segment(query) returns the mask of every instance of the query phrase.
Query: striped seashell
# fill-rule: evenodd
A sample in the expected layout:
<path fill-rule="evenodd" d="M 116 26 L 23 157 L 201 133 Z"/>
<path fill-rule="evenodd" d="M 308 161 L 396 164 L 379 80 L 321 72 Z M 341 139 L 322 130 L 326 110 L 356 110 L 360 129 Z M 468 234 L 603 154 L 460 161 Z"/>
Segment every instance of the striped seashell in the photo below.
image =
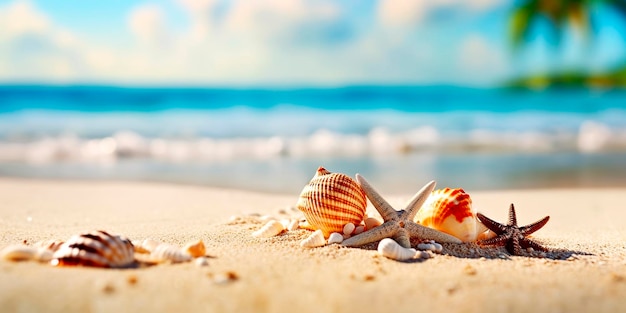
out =
<path fill-rule="evenodd" d="M 412 248 L 405 248 L 401 246 L 395 241 L 389 238 L 386 238 L 381 240 L 378 246 L 377 250 L 379 254 L 394 260 L 401 261 L 409 260 L 422 255 L 418 255 L 416 250 Z"/>
<path fill-rule="evenodd" d="M 206 254 L 206 248 L 202 240 L 198 240 L 196 241 L 190 242 L 186 244 L 183 248 L 183 252 L 187 253 L 189 255 L 194 258 L 199 257 L 205 256 Z"/>
<path fill-rule="evenodd" d="M 298 209 L 304 213 L 306 220 L 312 229 L 321 229 L 326 238 L 333 232 L 343 233 L 344 224 L 351 223 L 355 225 L 359 225 L 363 219 L 367 205 L 365 194 L 359 185 L 351 178 L 345 174 L 335 173 L 331 173 L 322 167 L 319 167 L 315 175 L 309 183 L 305 186 L 300 195 L 298 203 L 296 205 Z"/>
<path fill-rule="evenodd" d="M 433 191 L 416 215 L 414 221 L 424 226 L 432 228 L 446 233 L 456 237 L 465 242 L 472 242 L 476 240 L 478 233 L 476 213 L 472 207 L 472 201 L 469 195 L 462 189 L 454 189 L 446 188 Z"/>
<path fill-rule="evenodd" d="M 126 238 L 112 234 L 99 230 L 74 236 L 62 245 L 53 255 L 52 265 L 59 266 L 87 266 L 111 268 L 119 268 L 128 267 L 134 263 L 134 248 L 131 242 Z"/>
<path fill-rule="evenodd" d="M 166 244 L 160 244 L 150 253 L 149 260 L 155 263 L 178 263 L 190 261 L 192 257 L 177 246 Z"/>
<path fill-rule="evenodd" d="M 258 230 L 252 233 L 252 236 L 258 238 L 267 238 L 275 236 L 283 232 L 285 228 L 284 228 L 283 224 L 278 221 L 274 220 L 271 220 L 268 222 L 262 227 Z"/>
<path fill-rule="evenodd" d="M 326 245 L 326 241 L 322 231 L 321 230 L 317 230 L 314 232 L 300 243 L 301 246 L 307 248 L 312 248 L 324 246 Z"/>
<path fill-rule="evenodd" d="M 163 243 L 156 240 L 149 238 L 147 238 L 137 244 L 133 243 L 135 248 L 135 252 L 142 253 L 149 253 L 151 252 L 158 246 Z"/>

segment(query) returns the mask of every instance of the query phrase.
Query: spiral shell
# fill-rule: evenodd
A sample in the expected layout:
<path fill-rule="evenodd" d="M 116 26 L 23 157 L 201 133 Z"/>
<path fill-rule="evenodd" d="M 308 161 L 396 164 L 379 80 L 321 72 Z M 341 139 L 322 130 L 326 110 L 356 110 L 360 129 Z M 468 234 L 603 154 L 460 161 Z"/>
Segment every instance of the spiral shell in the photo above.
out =
<path fill-rule="evenodd" d="M 454 189 L 446 188 L 433 191 L 416 215 L 414 221 L 424 226 L 432 228 L 446 233 L 456 237 L 465 242 L 472 242 L 476 240 L 478 233 L 476 213 L 472 207 L 472 201 L 469 195 L 462 188 Z"/>
<path fill-rule="evenodd" d="M 316 174 L 308 184 L 304 188 L 301 193 L 296 207 L 304 213 L 306 220 L 313 229 L 321 229 L 325 238 L 333 232 L 343 233 L 344 225 L 351 223 L 355 225 L 359 225 L 363 219 L 367 204 L 365 194 L 359 185 L 351 178 L 346 175 L 338 173 L 331 173 L 322 167 L 319 167 Z"/>
<path fill-rule="evenodd" d="M 130 240 L 120 236 L 112 235 L 104 231 L 99 230 L 74 236 L 62 245 L 58 249 L 53 256 L 52 264 L 60 266 L 71 266 L 75 265 L 101 267 L 114 268 L 128 267 L 134 263 L 134 249 Z"/>
<path fill-rule="evenodd" d="M 178 263 L 190 261 L 192 259 L 191 255 L 187 253 L 178 247 L 173 245 L 165 244 L 160 244 L 151 252 L 149 257 L 150 261 L 157 263 Z"/>
<path fill-rule="evenodd" d="M 252 233 L 252 236 L 258 238 L 267 238 L 275 236 L 279 234 L 284 231 L 284 227 L 282 223 L 275 220 L 271 220 L 268 222 L 262 227 L 256 231 Z"/>
<path fill-rule="evenodd" d="M 377 249 L 378 253 L 386 257 L 394 260 L 403 261 L 411 259 L 418 257 L 417 250 L 410 248 L 405 248 L 401 246 L 395 241 L 389 238 L 381 239 Z"/>
<path fill-rule="evenodd" d="M 314 232 L 300 243 L 301 246 L 307 248 L 311 248 L 320 247 L 326 245 L 326 241 L 324 237 L 323 233 L 321 230 L 317 230 Z"/>

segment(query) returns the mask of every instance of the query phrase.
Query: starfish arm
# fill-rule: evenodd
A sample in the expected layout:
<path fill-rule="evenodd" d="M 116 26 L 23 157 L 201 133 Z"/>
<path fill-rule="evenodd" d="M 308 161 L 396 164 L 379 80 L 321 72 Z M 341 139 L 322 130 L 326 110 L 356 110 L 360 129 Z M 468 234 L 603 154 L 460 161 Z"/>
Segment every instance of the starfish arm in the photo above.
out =
<path fill-rule="evenodd" d="M 431 181 L 418 191 L 409 202 L 406 207 L 405 212 L 401 215 L 400 219 L 403 220 L 413 220 L 413 219 L 424 203 L 428 198 L 431 194 L 435 187 L 436 183 L 435 181 Z"/>
<path fill-rule="evenodd" d="M 478 241 L 479 244 L 484 245 L 500 245 L 508 240 L 508 237 L 504 236 L 498 236 L 496 237 L 480 241 Z"/>
<path fill-rule="evenodd" d="M 415 223 L 411 221 L 404 221 L 404 227 L 412 237 L 417 237 L 423 239 L 433 240 L 440 243 L 463 243 L 460 239 L 450 235 L 431 228 L 420 225 Z"/>
<path fill-rule="evenodd" d="M 520 245 L 524 248 L 529 248 L 529 247 L 539 251 L 548 251 L 548 249 L 542 246 L 536 242 L 530 239 L 526 238 L 525 238 L 521 240 L 520 241 Z"/>
<path fill-rule="evenodd" d="M 515 204 L 511 203 L 509 209 L 509 217 L 508 226 L 517 226 L 516 212 L 515 211 L 514 205 Z"/>
<path fill-rule="evenodd" d="M 350 247 L 359 246 L 380 240 L 386 238 L 393 236 L 398 230 L 398 226 L 395 221 L 389 221 L 391 222 L 386 222 L 379 226 L 355 236 L 349 238 L 343 241 L 341 245 Z"/>
<path fill-rule="evenodd" d="M 401 246 L 405 248 L 411 248 L 410 237 L 406 229 L 402 228 L 399 228 L 395 235 L 393 237 L 394 240 Z"/>
<path fill-rule="evenodd" d="M 522 249 L 521 249 L 519 237 L 518 237 L 514 235 L 506 242 L 505 247 L 509 254 L 518 256 L 522 255 Z"/>
<path fill-rule="evenodd" d="M 369 184 L 365 178 L 358 174 L 356 174 L 356 180 L 359 184 L 372 204 L 377 210 L 385 221 L 391 220 L 397 217 L 398 214 L 396 210 L 384 200 L 376 190 Z"/>
<path fill-rule="evenodd" d="M 504 233 L 506 229 L 507 228 L 503 225 L 487 217 L 481 213 L 477 213 L 476 215 L 480 222 L 486 227 L 490 230 L 494 232 L 498 235 L 500 235 Z"/>
<path fill-rule="evenodd" d="M 548 221 L 550 217 L 548 216 L 547 216 L 542 219 L 533 223 L 520 228 L 520 232 L 525 236 L 527 236 L 535 232 L 543 227 Z"/>

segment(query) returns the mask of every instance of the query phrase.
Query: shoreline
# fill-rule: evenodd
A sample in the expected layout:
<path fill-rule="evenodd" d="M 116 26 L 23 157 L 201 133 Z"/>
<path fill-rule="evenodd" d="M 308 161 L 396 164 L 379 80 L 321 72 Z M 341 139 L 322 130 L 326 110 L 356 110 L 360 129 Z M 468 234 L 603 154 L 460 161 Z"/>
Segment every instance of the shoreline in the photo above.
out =
<path fill-rule="evenodd" d="M 515 202 L 519 224 L 525 225 L 550 214 L 550 222 L 532 236 L 547 247 L 571 252 L 565 260 L 548 258 L 506 257 L 502 249 L 491 249 L 496 258 L 459 254 L 455 246 L 444 244 L 444 252 L 426 260 L 414 262 L 398 262 L 378 256 L 373 247 L 345 248 L 333 245 L 312 249 L 301 248 L 298 243 L 310 233 L 301 229 L 266 239 L 253 238 L 250 234 L 264 224 L 248 214 L 273 215 L 295 204 L 298 194 L 274 194 L 173 184 L 125 182 L 95 182 L 0 178 L 0 246 L 46 239 L 66 239 L 79 232 L 101 228 L 137 241 L 149 237 L 167 243 L 181 245 L 194 239 L 203 239 L 210 257 L 207 268 L 188 263 L 119 270 L 87 268 L 57 268 L 33 262 L 0 262 L 0 306 L 7 311 L 63 311 L 67 312 L 102 311 L 241 311 L 284 312 L 345 311 L 357 309 L 364 312 L 409 310 L 471 312 L 540 312 L 573 311 L 617 312 L 625 310 L 626 284 L 626 213 L 621 202 L 626 188 L 576 189 L 552 189 L 485 191 L 470 193 L 476 209 L 497 221 L 506 222 L 508 205 Z M 388 195 L 382 194 L 397 209 L 412 195 Z M 233 272 L 237 279 L 224 283 L 216 282 L 215 277 Z M 246 218 L 230 220 L 233 215 Z"/>

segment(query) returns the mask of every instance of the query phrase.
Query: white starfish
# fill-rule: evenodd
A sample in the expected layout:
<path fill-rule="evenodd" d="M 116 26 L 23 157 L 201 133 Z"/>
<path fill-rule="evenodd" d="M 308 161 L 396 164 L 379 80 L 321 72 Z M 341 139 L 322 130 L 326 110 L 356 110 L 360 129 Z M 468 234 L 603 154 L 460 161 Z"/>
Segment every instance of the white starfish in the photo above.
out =
<path fill-rule="evenodd" d="M 397 211 L 383 199 L 365 179 L 356 173 L 356 180 L 364 191 L 367 197 L 383 218 L 384 223 L 379 226 L 343 241 L 342 245 L 351 247 L 358 246 L 377 241 L 390 237 L 397 241 L 400 245 L 406 248 L 410 248 L 410 237 L 417 237 L 423 239 L 434 240 L 438 242 L 459 243 L 462 241 L 455 237 L 433 229 L 415 223 L 413 219 L 436 185 L 435 181 L 431 181 L 415 194 L 406 206 L 405 210 Z"/>

